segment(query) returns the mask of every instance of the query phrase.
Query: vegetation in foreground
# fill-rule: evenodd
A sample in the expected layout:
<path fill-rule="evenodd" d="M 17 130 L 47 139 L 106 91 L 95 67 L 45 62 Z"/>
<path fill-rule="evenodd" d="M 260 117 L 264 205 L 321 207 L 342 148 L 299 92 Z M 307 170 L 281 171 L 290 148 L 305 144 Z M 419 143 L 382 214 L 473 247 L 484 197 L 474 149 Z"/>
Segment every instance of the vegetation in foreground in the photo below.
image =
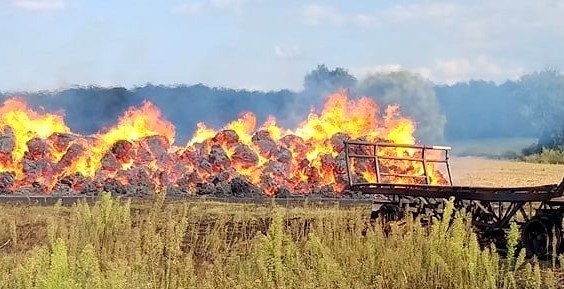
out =
<path fill-rule="evenodd" d="M 553 262 L 542 266 L 535 260 L 525 260 L 523 253 L 515 252 L 518 235 L 515 226 L 509 235 L 508 256 L 502 258 L 491 248 L 481 250 L 464 214 L 452 211 L 452 206 L 446 206 L 444 220 L 456 213 L 453 224 L 443 221 L 425 229 L 411 220 L 394 228 L 387 238 L 379 226 L 366 226 L 367 208 L 312 207 L 286 208 L 252 205 L 200 203 L 165 203 L 161 198 L 147 205 L 119 201 L 106 195 L 96 204 L 79 203 L 70 207 L 4 206 L 0 215 L 0 288 L 557 288 L 562 271 Z"/>

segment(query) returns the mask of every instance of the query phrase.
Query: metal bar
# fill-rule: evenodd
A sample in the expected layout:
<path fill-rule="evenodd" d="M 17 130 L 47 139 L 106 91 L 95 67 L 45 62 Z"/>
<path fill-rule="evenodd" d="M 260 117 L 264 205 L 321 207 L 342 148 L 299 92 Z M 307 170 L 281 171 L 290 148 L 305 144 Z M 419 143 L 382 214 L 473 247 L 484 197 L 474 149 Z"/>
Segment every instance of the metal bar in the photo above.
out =
<path fill-rule="evenodd" d="M 405 148 L 409 148 L 420 149 L 425 148 L 433 150 L 449 150 L 453 149 L 449 146 L 425 146 L 419 145 L 401 144 L 395 143 L 375 142 L 371 142 L 355 141 L 349 140 L 345 142 L 347 142 L 353 145 L 363 145 L 367 146 L 376 145 L 383 147 L 392 147 Z"/>
<path fill-rule="evenodd" d="M 447 171 L 448 176 L 449 180 L 449 185 L 453 185 L 451 173 L 450 166 L 448 150 L 445 150 L 445 160 Z"/>
<path fill-rule="evenodd" d="M 419 158 L 401 157 L 385 156 L 379 155 L 375 157 L 377 157 L 381 159 L 398 160 L 413 161 L 415 161 L 419 162 L 423 160 Z M 354 158 L 372 158 L 376 156 L 372 155 L 352 154 L 349 154 L 349 157 Z M 428 158 L 427 162 L 440 163 L 446 163 L 446 160 L 429 159 Z"/>
<path fill-rule="evenodd" d="M 546 192 L 524 193 L 514 193 L 510 191 L 495 193 L 490 193 L 489 191 L 461 190 L 453 189 L 453 187 L 427 186 L 422 186 L 418 187 L 414 186 L 408 186 L 400 187 L 388 186 L 388 187 L 379 185 L 371 186 L 370 185 L 364 186 L 355 185 L 351 189 L 354 191 L 359 191 L 368 194 L 378 194 L 391 196 L 395 195 L 402 196 L 423 197 L 434 198 L 442 198 L 447 199 L 451 197 L 455 197 L 468 200 L 478 200 L 492 202 L 497 202 L 501 201 L 506 202 L 522 202 L 545 201 L 550 200 L 550 193 Z M 498 211 L 491 208 L 490 211 L 494 212 Z"/>
<path fill-rule="evenodd" d="M 399 177 L 416 178 L 426 178 L 426 176 L 419 175 L 415 175 L 399 174 L 382 173 L 380 174 L 383 176 L 392 176 Z"/>
<path fill-rule="evenodd" d="M 375 156 L 371 155 L 365 155 L 353 154 L 349 154 L 349 157 L 352 158 L 375 158 Z"/>
<path fill-rule="evenodd" d="M 344 143 L 345 147 L 345 158 L 347 174 L 349 186 L 352 186 L 353 184 L 351 176 L 351 172 L 350 168 L 349 159 L 350 155 L 349 154 L 349 146 L 348 142 L 345 141 Z"/>
<path fill-rule="evenodd" d="M 523 205 L 523 202 L 520 202 L 516 203 L 510 203 L 514 206 L 513 207 L 510 211 L 507 212 L 505 217 L 501 220 L 499 225 L 500 227 L 504 227 L 509 221 Z"/>
<path fill-rule="evenodd" d="M 425 154 L 426 150 L 424 147 L 422 150 L 422 157 L 423 169 L 426 181 L 426 184 L 430 184 L 430 181 L 426 166 L 427 164 L 425 157 Z"/>
<path fill-rule="evenodd" d="M 403 157 L 385 156 L 377 156 L 382 159 L 398 160 L 413 161 L 420 162 L 424 159 L 420 158 Z M 426 161 L 428 162 L 441 163 L 445 163 L 446 161 L 444 160 L 430 159 Z"/>
<path fill-rule="evenodd" d="M 520 209 L 519 207 L 519 210 L 521 213 L 524 219 L 524 221 L 529 221 L 530 219 L 525 210 L 522 205 Z"/>
<path fill-rule="evenodd" d="M 481 187 L 459 186 L 430 185 L 420 184 L 409 184 L 387 183 L 357 183 L 357 185 L 367 185 L 372 186 L 397 188 L 410 189 L 424 189 L 445 191 L 478 191 L 487 192 L 490 194 L 497 192 L 520 194 L 529 194 L 542 193 L 552 195 L 552 191 L 555 185 L 543 185 L 539 186 L 519 187 Z"/>
<path fill-rule="evenodd" d="M 379 184 L 381 178 L 380 173 L 379 161 L 377 153 L 378 149 L 378 145 L 375 145 L 374 148 L 374 160 L 376 175 L 376 180 Z"/>
<path fill-rule="evenodd" d="M 497 216 L 496 216 L 494 212 L 493 212 L 488 208 L 487 208 L 480 203 L 482 202 L 477 201 L 473 203 L 475 204 L 480 208 L 486 212 L 491 214 L 494 218 L 495 220 L 499 220 Z M 492 207 L 490 206 L 489 206 L 490 208 Z"/>

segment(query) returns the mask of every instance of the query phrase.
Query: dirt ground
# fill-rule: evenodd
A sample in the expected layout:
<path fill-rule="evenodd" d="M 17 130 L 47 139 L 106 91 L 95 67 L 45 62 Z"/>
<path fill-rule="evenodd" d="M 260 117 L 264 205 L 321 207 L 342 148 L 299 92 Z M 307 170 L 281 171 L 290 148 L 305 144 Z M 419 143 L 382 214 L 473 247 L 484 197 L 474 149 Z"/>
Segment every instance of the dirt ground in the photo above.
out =
<path fill-rule="evenodd" d="M 531 163 L 512 161 L 487 159 L 475 157 L 453 157 L 451 160 L 451 171 L 454 185 L 491 186 L 505 187 L 538 185 L 559 183 L 564 176 L 564 165 L 537 164 Z"/>

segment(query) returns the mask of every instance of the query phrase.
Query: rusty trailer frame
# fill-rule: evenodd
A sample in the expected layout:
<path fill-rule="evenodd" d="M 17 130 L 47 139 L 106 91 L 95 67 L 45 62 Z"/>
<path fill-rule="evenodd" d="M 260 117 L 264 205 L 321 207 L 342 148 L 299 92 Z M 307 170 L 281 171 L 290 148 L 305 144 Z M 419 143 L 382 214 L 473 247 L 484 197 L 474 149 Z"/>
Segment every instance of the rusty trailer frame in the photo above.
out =
<path fill-rule="evenodd" d="M 399 144 L 384 142 L 370 142 L 347 140 L 344 145 L 348 183 L 347 190 L 374 195 L 372 219 L 378 219 L 385 223 L 402 218 L 408 212 L 430 222 L 431 218 L 441 218 L 444 205 L 447 200 L 452 198 L 456 208 L 472 212 L 472 221 L 483 245 L 494 243 L 502 247 L 505 243 L 505 234 L 512 220 L 519 225 L 521 230 L 521 244 L 526 250 L 529 256 L 536 255 L 540 257 L 550 256 L 552 252 L 564 253 L 562 222 L 564 213 L 564 180 L 558 184 L 520 187 L 495 187 L 461 186 L 454 185 L 452 181 L 449 152 L 451 148 L 447 146 L 434 146 Z M 419 163 L 423 168 L 419 174 L 388 172 L 382 162 L 393 168 L 395 162 Z M 428 166 L 432 163 L 446 166 L 446 184 L 437 185 L 432 183 Z M 371 168 L 376 180 L 371 182 L 358 175 L 356 168 L 357 164 L 361 164 L 363 169 Z M 404 155 L 384 155 L 381 150 L 397 150 Z M 439 152 L 440 157 L 429 153 L 429 151 Z M 429 158 L 429 154 L 436 157 Z"/>

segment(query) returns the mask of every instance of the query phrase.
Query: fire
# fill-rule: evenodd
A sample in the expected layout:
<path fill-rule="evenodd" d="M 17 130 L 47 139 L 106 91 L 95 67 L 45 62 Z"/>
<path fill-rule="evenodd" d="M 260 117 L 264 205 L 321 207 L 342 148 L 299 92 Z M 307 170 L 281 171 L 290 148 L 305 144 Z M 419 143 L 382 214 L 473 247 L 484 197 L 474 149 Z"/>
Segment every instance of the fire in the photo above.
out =
<path fill-rule="evenodd" d="M 264 124 L 258 126 L 256 116 L 248 111 L 218 131 L 200 122 L 192 138 L 185 146 L 174 147 L 175 126 L 164 119 L 157 107 L 146 101 L 140 108 L 129 108 L 113 127 L 88 136 L 72 134 L 61 115 L 34 111 L 18 100 L 7 100 L 0 109 L 0 125 L 3 130 L 0 140 L 0 190 L 11 191 L 23 188 L 40 188 L 41 192 L 61 191 L 72 193 L 96 192 L 101 190 L 130 191 L 156 190 L 169 188 L 188 193 L 215 186 L 216 190 L 225 189 L 237 190 L 242 178 L 270 196 L 284 189 L 294 192 L 305 193 L 324 187 L 340 192 L 346 183 L 346 173 L 343 140 L 356 139 L 374 142 L 383 141 L 405 144 L 414 144 L 415 124 L 409 119 L 401 116 L 397 106 L 389 106 L 382 112 L 376 102 L 369 98 L 350 99 L 343 90 L 329 96 L 321 112 L 313 112 L 294 130 L 281 128 L 274 117 L 269 117 Z M 401 174 L 422 174 L 424 169 L 421 164 L 413 162 L 391 165 L 383 161 L 382 168 Z M 352 164 L 353 173 L 367 181 L 376 182 L 376 177 L 370 163 L 359 161 Z M 418 153 L 410 149 L 390 148 L 381 151 L 385 156 L 413 156 Z M 443 177 L 431 164 L 427 168 L 433 184 L 443 183 Z M 399 177 L 392 181 L 405 183 L 414 181 Z M 13 176 L 14 182 L 6 181 L 8 175 Z"/>

